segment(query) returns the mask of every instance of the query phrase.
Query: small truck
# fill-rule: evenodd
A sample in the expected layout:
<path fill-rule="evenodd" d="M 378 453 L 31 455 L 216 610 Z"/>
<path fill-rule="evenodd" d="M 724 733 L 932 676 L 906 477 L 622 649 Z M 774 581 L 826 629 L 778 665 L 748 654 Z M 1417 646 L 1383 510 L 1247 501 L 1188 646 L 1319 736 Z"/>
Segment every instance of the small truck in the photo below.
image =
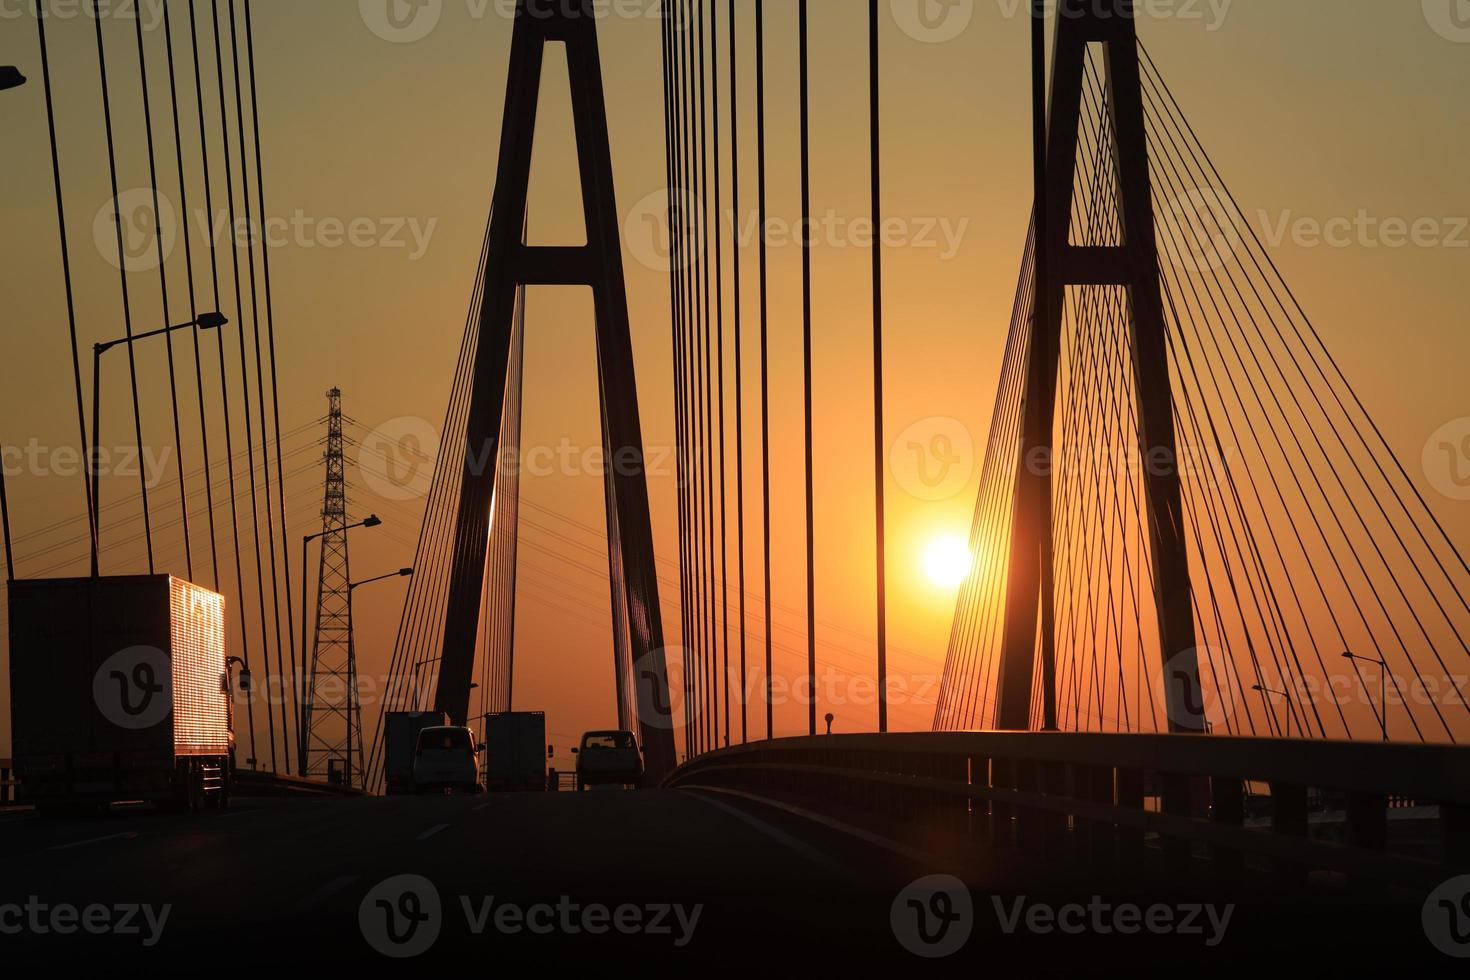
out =
<path fill-rule="evenodd" d="M 632 732 L 621 730 L 591 731 L 584 734 L 579 747 L 572 751 L 577 757 L 576 786 L 579 793 L 594 785 L 614 785 L 640 787 L 643 777 L 643 760 L 636 738 Z"/>
<path fill-rule="evenodd" d="M 168 575 L 14 581 L 9 584 L 11 711 L 14 751 L 23 802 L 33 803 L 43 815 L 101 809 L 114 802 L 145 799 L 167 809 L 223 808 L 229 801 L 234 753 L 232 686 L 226 658 L 225 601 L 219 594 Z M 248 689 L 248 675 L 242 672 L 241 686 Z"/>
<path fill-rule="evenodd" d="M 488 713 L 484 720 L 484 763 L 483 783 L 486 790 L 492 792 L 523 791 L 544 792 L 547 788 L 547 760 L 551 752 L 546 740 L 546 721 L 544 712 L 523 712 Z"/>
<path fill-rule="evenodd" d="M 447 722 L 444 712 L 426 711 L 422 712 L 388 712 L 385 717 L 384 733 L 385 741 L 384 763 L 385 781 L 385 791 L 387 795 L 410 794 L 415 792 L 414 769 L 415 755 L 420 732 L 429 728 L 446 726 Z"/>

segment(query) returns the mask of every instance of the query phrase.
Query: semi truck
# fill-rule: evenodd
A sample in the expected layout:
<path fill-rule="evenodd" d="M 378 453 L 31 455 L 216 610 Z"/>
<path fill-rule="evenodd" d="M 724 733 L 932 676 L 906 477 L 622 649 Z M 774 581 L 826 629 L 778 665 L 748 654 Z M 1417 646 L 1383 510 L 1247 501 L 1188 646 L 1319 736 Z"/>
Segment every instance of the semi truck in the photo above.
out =
<path fill-rule="evenodd" d="M 551 752 L 546 740 L 546 722 L 544 712 L 503 712 L 486 715 L 484 724 L 485 766 L 483 784 L 486 791 L 545 791 L 547 787 L 547 759 Z"/>
<path fill-rule="evenodd" d="M 427 728 L 442 727 L 448 723 L 444 712 L 426 711 L 422 712 L 387 712 L 384 727 L 385 746 L 384 751 L 385 790 L 388 795 L 415 793 L 414 772 L 414 760 L 420 732 Z"/>
<path fill-rule="evenodd" d="M 118 801 L 147 800 L 169 809 L 223 808 L 229 801 L 234 751 L 231 681 L 226 658 L 225 600 L 215 592 L 167 575 L 12 581 L 9 586 L 11 711 L 14 753 L 23 799 L 45 814 L 101 808 Z"/>

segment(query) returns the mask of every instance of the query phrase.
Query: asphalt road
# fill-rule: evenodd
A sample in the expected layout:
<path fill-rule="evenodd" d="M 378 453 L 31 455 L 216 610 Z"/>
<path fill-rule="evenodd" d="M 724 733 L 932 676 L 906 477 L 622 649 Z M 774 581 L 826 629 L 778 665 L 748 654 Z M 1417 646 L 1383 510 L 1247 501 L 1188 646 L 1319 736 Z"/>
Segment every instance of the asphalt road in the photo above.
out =
<path fill-rule="evenodd" d="M 890 953 L 889 904 L 914 872 L 894 854 L 775 812 L 678 791 L 611 792 L 289 800 L 236 799 L 226 813 L 166 814 L 127 805 L 93 818 L 43 819 L 25 810 L 0 814 L 0 962 L 89 960 L 102 956 L 137 965 L 172 966 L 219 954 L 236 967 L 369 960 L 408 951 L 414 962 L 476 958 L 550 961 L 608 954 L 709 960 L 758 948 L 820 951 L 826 943 Z"/>
<path fill-rule="evenodd" d="M 126 805 L 99 817 L 44 820 L 29 811 L 0 812 L 0 969 L 28 965 L 124 975 L 294 975 L 323 967 L 501 972 L 506 967 L 606 967 L 610 975 L 678 969 L 776 976 L 925 969 L 1024 969 L 1027 975 L 1241 975 L 1269 964 L 1330 976 L 1380 975 L 1386 963 L 1420 976 L 1463 975 L 1464 961 L 1444 957 L 1427 941 L 1417 899 L 1385 903 L 1346 891 L 1305 902 L 1290 894 L 1231 900 L 1184 890 L 1130 895 L 1112 882 L 1087 882 L 1083 892 L 1047 894 L 1041 868 L 1027 868 L 1024 882 L 976 884 L 975 869 L 947 868 L 748 800 L 683 791 L 288 800 L 236 799 L 226 813 L 168 814 Z M 963 873 L 970 885 L 941 898 L 929 876 L 947 871 Z M 925 962 L 914 949 L 953 957 Z M 1137 924 L 1159 912 L 1164 926 Z"/>

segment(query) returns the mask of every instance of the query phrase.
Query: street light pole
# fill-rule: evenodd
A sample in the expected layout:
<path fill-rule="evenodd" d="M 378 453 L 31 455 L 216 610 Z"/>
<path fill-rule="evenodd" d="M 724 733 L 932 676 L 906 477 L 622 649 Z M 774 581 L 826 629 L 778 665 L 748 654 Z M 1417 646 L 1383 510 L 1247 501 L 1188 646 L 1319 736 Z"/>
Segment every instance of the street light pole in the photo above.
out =
<path fill-rule="evenodd" d="M 91 576 L 96 579 L 100 574 L 100 529 L 101 517 L 100 490 L 101 448 L 100 442 L 101 364 L 102 355 L 112 348 L 186 329 L 219 330 L 230 322 L 218 311 L 199 315 L 190 321 L 94 345 L 93 397 L 91 478 L 92 492 L 92 523 Z"/>
<path fill-rule="evenodd" d="M 300 774 L 305 775 L 307 734 L 303 726 L 305 719 L 303 714 L 299 687 L 300 679 L 305 675 L 307 638 L 308 547 L 311 542 L 324 536 L 328 532 L 320 532 L 302 537 L 302 571 L 301 608 L 300 612 L 302 641 L 297 662 L 293 664 L 293 693 L 297 703 L 299 743 L 298 748 Z M 371 528 L 380 526 L 383 522 L 377 515 L 372 514 L 363 520 L 345 527 L 344 532 L 361 527 Z"/>
<path fill-rule="evenodd" d="M 349 735 L 345 760 L 345 784 L 351 787 L 353 777 L 352 766 L 351 727 L 354 714 L 359 718 L 359 747 L 361 744 L 360 705 L 353 703 L 357 700 L 354 601 L 355 590 L 360 587 L 393 578 L 413 576 L 414 572 L 412 566 L 357 582 L 349 582 L 347 593 L 348 645 L 348 670 L 351 686 L 348 692 L 349 701 L 346 712 Z"/>
<path fill-rule="evenodd" d="M 1287 718 L 1286 737 L 1291 738 L 1291 729 L 1294 712 L 1289 695 L 1284 692 L 1276 690 L 1258 684 L 1253 686 L 1253 690 L 1260 693 L 1281 697 L 1286 700 L 1287 714 Z"/>
<path fill-rule="evenodd" d="M 1362 656 L 1349 652 L 1343 652 L 1342 657 L 1354 663 L 1355 673 L 1359 673 L 1359 681 L 1363 680 L 1356 666 L 1356 662 L 1361 661 L 1367 663 L 1377 664 L 1380 669 L 1380 700 L 1378 710 L 1374 713 L 1380 723 L 1383 742 L 1389 742 L 1387 714 L 1386 690 L 1389 667 L 1385 658 L 1376 659 Z"/>

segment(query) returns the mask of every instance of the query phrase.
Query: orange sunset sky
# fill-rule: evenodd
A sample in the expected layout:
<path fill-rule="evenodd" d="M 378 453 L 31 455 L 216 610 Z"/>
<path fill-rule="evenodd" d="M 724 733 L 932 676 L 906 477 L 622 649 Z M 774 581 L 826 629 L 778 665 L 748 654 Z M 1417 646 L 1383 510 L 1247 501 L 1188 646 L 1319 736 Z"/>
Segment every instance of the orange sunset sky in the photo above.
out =
<path fill-rule="evenodd" d="M 299 583 L 299 535 L 318 528 L 322 473 L 317 457 L 326 389 L 340 385 L 357 440 L 376 445 L 441 425 L 492 189 L 512 24 L 498 3 L 442 0 L 435 25 L 415 41 L 375 34 L 371 2 L 254 0 L 268 214 L 289 222 L 271 256 L 293 568 Z M 1420 461 L 1432 432 L 1470 412 L 1464 381 L 1470 198 L 1465 194 L 1470 35 L 1429 3 L 1359 0 L 1146 3 L 1139 31 L 1259 233 L 1347 217 L 1434 219 L 1445 234 L 1434 246 L 1394 246 L 1355 234 L 1342 248 L 1287 234 L 1271 253 L 1455 540 L 1470 540 L 1470 506 Z M 1016 1 L 958 2 L 958 30 L 925 33 L 910 3 L 894 0 L 883 19 L 885 212 L 908 231 L 886 254 L 888 441 L 900 447 L 889 475 L 891 674 L 915 695 L 894 694 L 892 728 L 929 728 L 956 591 L 925 573 L 924 554 L 937 538 L 967 533 L 1030 204 L 1028 23 Z M 876 719 L 872 689 L 849 679 L 871 674 L 874 641 L 869 253 L 849 236 L 867 209 L 866 4 L 827 0 L 811 5 L 814 212 L 837 229 L 814 249 L 818 661 L 834 678 L 836 731 L 871 729 Z M 0 443 L 4 443 L 19 577 L 86 574 L 83 483 L 64 463 L 78 437 L 35 19 L 20 2 L 0 4 L 0 64 L 17 64 L 32 83 L 0 96 L 5 151 L 0 182 Z M 545 709 L 559 749 L 581 730 L 615 723 L 600 473 L 554 465 L 523 478 L 525 541 L 517 643 L 516 707 Z M 668 282 L 647 220 L 665 193 L 660 23 L 648 1 L 602 19 L 600 33 L 645 439 L 654 462 L 674 440 Z M 122 335 L 118 274 L 95 227 L 110 202 L 93 21 L 79 14 L 48 21 L 85 385 L 90 385 L 90 344 Z M 776 673 L 791 681 L 806 671 L 802 477 L 800 248 L 777 242 L 770 255 Z M 529 293 L 524 444 L 557 455 L 599 445 L 589 293 L 544 287 Z M 564 57 L 547 58 L 529 222 L 533 245 L 579 241 L 580 222 Z M 795 2 L 766 3 L 771 216 L 788 222 L 798 217 Z M 352 537 L 353 571 L 362 578 L 411 563 L 423 502 L 348 450 L 350 510 L 387 521 Z M 105 19 L 123 191 L 148 186 L 132 20 Z M 155 524 L 178 518 L 177 467 L 162 346 L 138 351 L 145 441 L 156 463 Z M 394 580 L 360 596 L 358 649 L 364 678 L 386 671 L 403 590 Z M 104 572 L 144 572 L 136 478 L 104 478 L 105 501 L 130 501 L 109 514 Z M 758 402 L 745 400 L 750 651 L 760 651 Z M 143 1 L 162 189 L 180 219 L 161 30 Z M 135 330 L 188 319 L 182 244 L 170 252 L 171 308 L 162 311 L 156 269 L 130 273 Z M 753 208 L 755 189 L 752 5 L 739 5 L 742 209 Z M 650 478 L 655 540 L 664 577 L 677 580 L 676 492 L 671 466 Z M 938 490 L 927 489 L 902 447 L 939 431 L 954 437 L 956 474 Z M 131 445 L 125 355 L 115 352 L 105 381 L 106 445 Z M 206 292 L 202 182 L 192 161 L 188 187 L 198 284 Z M 160 570 L 184 576 L 182 536 L 174 526 L 155 532 Z M 202 465 L 191 385 L 184 400 L 184 469 Z M 758 354 L 753 315 L 738 352 L 727 329 L 727 363 L 742 356 L 752 393 Z M 790 698 L 776 707 L 777 734 L 805 731 L 806 705 Z M 194 520 L 196 579 L 211 585 L 203 518 Z M 755 310 L 754 246 L 745 247 L 744 309 Z M 663 592 L 668 640 L 678 640 L 678 594 Z M 217 404 L 210 402 L 215 464 L 224 460 Z M 192 91 L 184 97 L 185 139 L 196 138 Z M 730 450 L 732 607 L 734 442 Z M 192 352 L 180 347 L 179 368 L 192 381 Z M 379 705 L 366 696 L 364 719 L 371 733 Z M 9 714 L 5 674 L 0 671 L 0 719 Z M 9 755 L 8 721 L 0 724 L 0 756 Z M 236 320 L 236 302 L 226 281 L 224 311 Z M 187 5 L 172 2 L 177 32 Z"/>

